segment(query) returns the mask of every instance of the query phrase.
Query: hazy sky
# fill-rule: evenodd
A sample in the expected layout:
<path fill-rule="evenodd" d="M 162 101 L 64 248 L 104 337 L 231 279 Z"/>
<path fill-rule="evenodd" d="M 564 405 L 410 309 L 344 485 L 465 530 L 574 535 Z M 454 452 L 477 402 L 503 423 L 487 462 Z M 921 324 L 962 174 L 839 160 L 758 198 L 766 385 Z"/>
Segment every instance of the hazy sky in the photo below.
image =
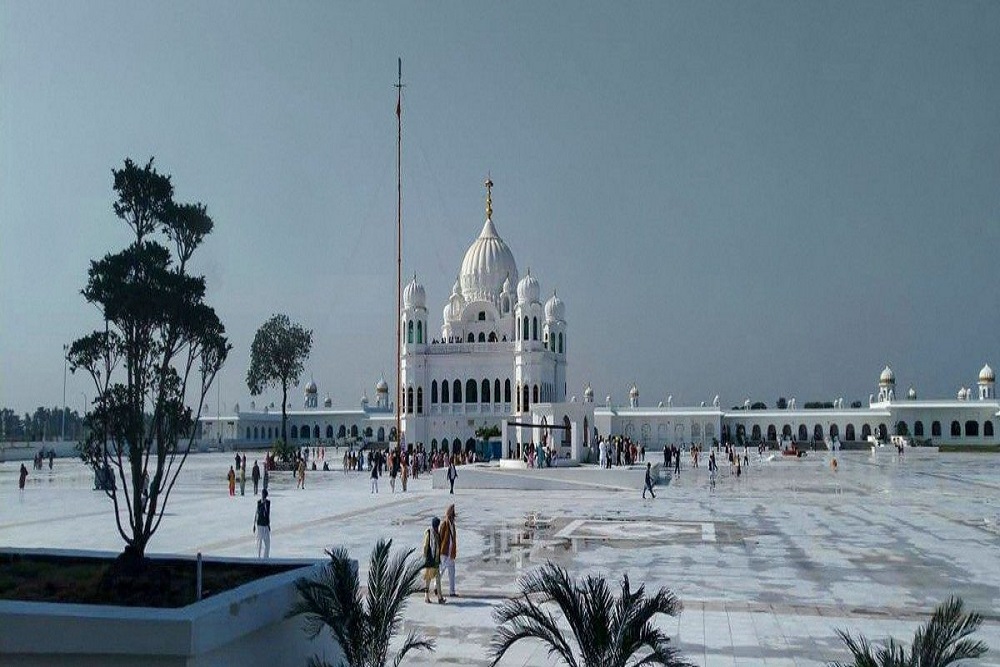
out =
<path fill-rule="evenodd" d="M 195 262 L 235 347 L 221 379 L 221 403 L 248 405 L 244 374 L 255 328 L 274 312 L 285 312 L 316 332 L 308 371 L 339 406 L 353 406 L 381 372 L 394 376 L 395 57 L 404 58 L 404 270 L 424 281 L 434 331 L 465 251 L 483 225 L 484 176 L 493 173 L 495 223 L 523 272 L 530 266 L 547 296 L 555 286 L 567 307 L 570 395 L 590 381 L 598 394 L 624 399 L 627 383 L 637 380 L 645 404 L 673 395 L 675 403 L 694 404 L 720 393 L 724 405 L 785 395 L 807 400 L 866 399 L 884 363 L 893 364 L 902 391 L 912 383 L 923 396 L 953 396 L 960 384 L 973 384 L 984 361 L 1000 367 L 997 250 L 1000 245 L 1000 3 L 662 2 L 485 3 L 0 2 L 0 403 L 23 410 L 62 402 L 62 345 L 98 326 L 98 312 L 80 297 L 89 261 L 125 244 L 128 234 L 112 213 L 111 171 L 126 157 L 149 158 L 172 177 L 179 201 L 204 201 L 217 226 Z M 71 375 L 67 403 L 79 410 L 88 383 Z"/>

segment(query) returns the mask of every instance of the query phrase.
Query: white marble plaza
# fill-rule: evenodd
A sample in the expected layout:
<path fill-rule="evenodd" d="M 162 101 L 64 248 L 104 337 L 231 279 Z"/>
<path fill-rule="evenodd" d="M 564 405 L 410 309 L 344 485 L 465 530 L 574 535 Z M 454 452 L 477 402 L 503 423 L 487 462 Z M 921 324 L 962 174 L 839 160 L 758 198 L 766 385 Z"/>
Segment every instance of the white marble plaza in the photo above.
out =
<path fill-rule="evenodd" d="M 836 628 L 907 638 L 934 605 L 954 593 L 988 617 L 980 636 L 993 648 L 982 665 L 1000 665 L 1000 482 L 995 456 L 971 454 L 909 455 L 902 462 L 888 451 L 874 459 L 862 452 L 841 454 L 838 472 L 832 471 L 826 454 L 817 452 L 799 460 L 756 461 L 741 478 L 730 477 L 725 468 L 712 489 L 706 470 L 686 467 L 669 484 L 658 487 L 658 499 L 642 501 L 638 492 L 582 485 L 578 490 L 521 492 L 464 488 L 461 468 L 454 497 L 431 487 L 429 475 L 410 483 L 409 493 L 390 493 L 387 478 L 373 497 L 367 473 L 340 473 L 339 458 L 331 453 L 332 473 L 309 473 L 305 491 L 296 490 L 290 472 L 272 477 L 272 556 L 321 556 L 324 548 L 344 544 L 363 566 L 377 537 L 392 537 L 399 546 L 418 547 L 424 527 L 452 501 L 457 504 L 459 532 L 459 598 L 439 607 L 414 597 L 407 621 L 438 640 L 438 653 L 410 663 L 485 664 L 485 651 L 493 626 L 490 614 L 493 604 L 515 591 L 518 574 L 549 558 L 576 573 L 601 572 L 616 578 L 626 570 L 635 582 L 672 588 L 684 602 L 685 610 L 669 627 L 687 657 L 702 665 L 820 665 L 846 656 L 834 634 Z M 16 490 L 17 463 L 0 463 L 0 547 L 52 547 L 115 550 L 121 547 L 104 494 L 92 491 L 92 475 L 77 461 L 62 459 L 51 470 L 31 471 L 23 496 Z M 190 457 L 151 551 L 247 556 L 253 552 L 253 496 L 228 498 L 225 476 L 233 459 L 225 453 Z M 503 662 L 507 665 L 549 665 L 540 645 L 524 643 Z"/>

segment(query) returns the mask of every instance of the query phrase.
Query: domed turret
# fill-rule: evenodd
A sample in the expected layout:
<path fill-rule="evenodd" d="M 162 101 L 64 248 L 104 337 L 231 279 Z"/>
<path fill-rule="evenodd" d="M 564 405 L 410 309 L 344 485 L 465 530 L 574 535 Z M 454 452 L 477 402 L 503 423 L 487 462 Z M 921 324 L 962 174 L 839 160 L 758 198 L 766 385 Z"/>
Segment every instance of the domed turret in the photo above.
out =
<path fill-rule="evenodd" d="M 585 388 L 584 393 L 584 402 L 592 403 L 594 398 L 594 392 L 590 384 L 588 383 Z"/>
<path fill-rule="evenodd" d="M 907 395 L 908 400 L 916 400 L 917 398 L 917 393 L 915 389 L 911 386 L 908 390 Z"/>
<path fill-rule="evenodd" d="M 502 288 L 502 292 L 506 294 L 512 294 L 514 290 L 514 287 L 509 274 L 508 274 L 504 281 Z"/>
<path fill-rule="evenodd" d="M 403 304 L 404 308 L 425 308 L 426 300 L 426 294 L 424 286 L 417 281 L 416 274 L 405 287 L 402 296 Z"/>
<path fill-rule="evenodd" d="M 995 383 L 995 374 L 991 367 L 987 364 L 980 370 L 978 378 L 979 383 Z"/>
<path fill-rule="evenodd" d="M 313 379 L 310 379 L 309 383 L 307 383 L 304 390 L 306 394 L 316 394 L 318 390 L 317 386 Z"/>
<path fill-rule="evenodd" d="M 529 268 L 527 275 L 517 284 L 517 294 L 519 303 L 534 303 L 539 301 L 540 287 L 539 283 L 536 278 L 532 276 Z"/>
<path fill-rule="evenodd" d="M 309 408 L 316 408 L 318 398 L 317 393 L 318 389 L 314 380 L 310 379 L 309 383 L 306 384 L 304 393 L 305 393 L 304 407 Z"/>
<path fill-rule="evenodd" d="M 565 308 L 564 303 L 557 295 L 554 290 L 553 294 L 546 303 L 544 309 L 546 321 L 563 321 L 565 318 Z"/>
<path fill-rule="evenodd" d="M 639 391 L 636 384 L 633 383 L 629 391 L 629 399 L 630 407 L 634 408 L 638 406 Z"/>
<path fill-rule="evenodd" d="M 516 281 L 518 274 L 515 260 L 509 247 L 499 236 L 492 222 L 492 202 L 491 195 L 492 181 L 488 179 L 485 183 L 487 189 L 486 220 L 480 234 L 468 249 L 463 260 L 459 277 L 462 295 L 467 301 L 482 300 L 496 303 L 503 287 L 504 282 L 508 277 Z"/>
<path fill-rule="evenodd" d="M 388 392 L 388 384 L 385 379 L 383 375 L 380 375 L 379 380 L 376 382 L 375 387 L 376 393 L 382 394 Z"/>
<path fill-rule="evenodd" d="M 332 400 L 331 395 L 327 394 L 324 399 L 323 404 L 325 408 L 332 408 Z"/>
<path fill-rule="evenodd" d="M 894 373 L 890 367 L 887 364 L 880 375 L 879 382 L 880 385 L 891 385 L 895 384 L 895 377 Z"/>

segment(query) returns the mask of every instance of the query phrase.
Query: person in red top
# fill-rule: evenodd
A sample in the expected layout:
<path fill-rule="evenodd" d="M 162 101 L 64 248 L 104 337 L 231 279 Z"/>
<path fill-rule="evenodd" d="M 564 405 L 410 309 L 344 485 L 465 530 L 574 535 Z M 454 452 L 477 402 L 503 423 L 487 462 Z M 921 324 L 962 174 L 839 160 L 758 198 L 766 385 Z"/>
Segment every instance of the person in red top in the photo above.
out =
<path fill-rule="evenodd" d="M 455 523 L 455 506 L 452 504 L 447 507 L 445 518 L 441 525 L 440 532 L 441 554 L 441 568 L 448 574 L 449 584 L 449 593 L 452 597 L 457 596 L 455 589 L 455 560 L 457 556 L 457 537 Z"/>

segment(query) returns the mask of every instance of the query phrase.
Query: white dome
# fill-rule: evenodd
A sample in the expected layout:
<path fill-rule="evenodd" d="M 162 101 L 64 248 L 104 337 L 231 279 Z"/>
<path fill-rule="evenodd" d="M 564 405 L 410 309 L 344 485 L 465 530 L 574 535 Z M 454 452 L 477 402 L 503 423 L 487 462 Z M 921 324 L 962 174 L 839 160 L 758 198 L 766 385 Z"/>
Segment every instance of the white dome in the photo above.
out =
<path fill-rule="evenodd" d="M 881 373 L 879 380 L 880 384 L 895 384 L 895 377 L 893 372 L 891 368 L 887 364 Z"/>
<path fill-rule="evenodd" d="M 305 387 L 305 394 L 316 394 L 318 389 L 316 383 L 311 379 Z"/>
<path fill-rule="evenodd" d="M 510 278 L 509 273 L 504 281 L 502 288 L 502 292 L 508 294 L 512 293 L 514 289 L 512 282 Z"/>
<path fill-rule="evenodd" d="M 480 234 L 470 246 L 463 259 L 459 277 L 461 293 L 465 299 L 470 301 L 477 300 L 494 301 L 499 297 L 506 278 L 517 279 L 518 271 L 512 252 L 506 243 L 499 237 L 491 220 L 488 217 Z"/>
<path fill-rule="evenodd" d="M 546 303 L 544 309 L 546 321 L 563 321 L 565 318 L 565 306 L 563 301 L 554 293 Z"/>
<path fill-rule="evenodd" d="M 636 386 L 637 385 L 633 384 L 629 392 L 630 399 L 631 398 L 637 398 L 639 395 L 639 391 Z"/>
<path fill-rule="evenodd" d="M 380 377 L 375 386 L 376 392 L 381 393 L 388 393 L 388 385 L 384 377 L 385 376 L 380 376 Z"/>
<path fill-rule="evenodd" d="M 995 383 L 995 373 L 987 363 L 979 373 L 979 383 Z"/>
<path fill-rule="evenodd" d="M 590 384 L 588 384 L 585 389 L 584 392 L 584 396 L 588 398 L 593 398 L 594 394 L 594 392 Z"/>
<path fill-rule="evenodd" d="M 363 407 L 369 403 L 369 400 L 366 393 L 363 393 L 362 397 L 361 397 L 360 401 Z"/>
<path fill-rule="evenodd" d="M 325 398 L 323 403 L 325 408 L 331 408 L 332 406 L 332 399 L 331 397 L 328 393 Z"/>
<path fill-rule="evenodd" d="M 518 303 L 532 303 L 539 301 L 540 287 L 539 283 L 535 277 L 530 274 L 530 267 L 527 274 L 518 284 L 517 287 Z"/>
<path fill-rule="evenodd" d="M 413 278 L 405 287 L 402 296 L 403 304 L 404 308 L 416 308 L 414 309 L 424 308 L 426 303 L 426 295 L 424 286 L 418 282 L 415 274 Z"/>

